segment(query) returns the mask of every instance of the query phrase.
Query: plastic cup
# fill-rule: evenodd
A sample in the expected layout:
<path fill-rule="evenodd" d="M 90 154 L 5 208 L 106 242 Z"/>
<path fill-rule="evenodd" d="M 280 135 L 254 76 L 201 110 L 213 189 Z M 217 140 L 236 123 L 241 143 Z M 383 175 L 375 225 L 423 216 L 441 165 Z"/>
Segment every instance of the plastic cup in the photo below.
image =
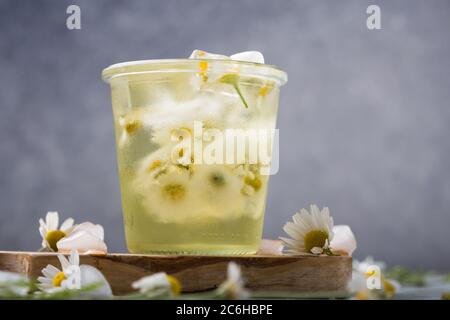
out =
<path fill-rule="evenodd" d="M 103 70 L 103 79 L 110 84 L 111 88 L 118 165 L 126 239 L 129 252 L 136 253 L 216 254 L 252 254 L 257 251 L 261 238 L 269 176 L 266 171 L 273 156 L 272 146 L 279 98 L 279 89 L 288 79 L 284 72 L 270 65 L 224 60 L 206 60 L 180 59 L 176 60 L 152 60 L 121 63 L 113 65 Z"/>

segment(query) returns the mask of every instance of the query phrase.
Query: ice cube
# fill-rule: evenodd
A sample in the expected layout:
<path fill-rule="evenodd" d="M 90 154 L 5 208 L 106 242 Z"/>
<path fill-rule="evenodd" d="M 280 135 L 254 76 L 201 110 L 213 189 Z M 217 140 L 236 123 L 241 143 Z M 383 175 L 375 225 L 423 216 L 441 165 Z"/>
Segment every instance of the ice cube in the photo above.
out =
<path fill-rule="evenodd" d="M 192 53 L 189 58 L 192 59 L 210 59 L 229 60 L 249 62 L 258 63 L 264 64 L 264 57 L 262 53 L 258 51 L 246 51 L 237 53 L 230 56 L 229 57 L 224 55 L 212 53 L 197 49 L 195 49 Z"/>
<path fill-rule="evenodd" d="M 191 53 L 189 59 L 207 59 L 226 60 L 230 60 L 230 58 L 228 56 L 217 54 L 207 52 L 202 50 L 196 49 Z"/>
<path fill-rule="evenodd" d="M 230 56 L 231 59 L 237 61 L 241 61 L 257 63 L 264 64 L 264 58 L 261 52 L 257 51 L 244 51 L 246 52 L 242 52 L 234 54 Z"/>

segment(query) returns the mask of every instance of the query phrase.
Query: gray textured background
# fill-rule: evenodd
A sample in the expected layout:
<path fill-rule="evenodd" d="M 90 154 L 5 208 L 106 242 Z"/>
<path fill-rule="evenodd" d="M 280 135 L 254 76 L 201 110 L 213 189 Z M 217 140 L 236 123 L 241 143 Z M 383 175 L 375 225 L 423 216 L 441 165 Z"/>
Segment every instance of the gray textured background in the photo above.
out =
<path fill-rule="evenodd" d="M 450 75 L 450 1 L 376 1 L 382 8 L 382 30 L 368 31 L 365 24 L 367 3 L 363 1 L 109 1 L 55 1 L 0 1 L 0 249 L 36 249 L 40 242 L 36 221 L 49 210 L 59 210 L 64 217 L 73 216 L 79 221 L 88 219 L 105 225 L 107 242 L 113 251 L 125 250 L 115 158 L 109 88 L 99 79 L 102 68 L 115 62 L 140 59 L 186 57 L 196 48 L 227 54 L 250 49 L 262 50 L 268 62 L 278 65 L 289 73 L 289 82 L 282 90 L 279 120 L 281 152 L 280 172 L 272 178 L 266 218 L 265 235 L 270 238 L 282 235 L 281 226 L 298 209 L 313 203 L 330 206 L 336 222 L 350 224 L 359 240 L 357 258 L 370 254 L 394 264 L 450 270 L 449 228 L 450 224 Z M 82 11 L 82 31 L 70 31 L 65 28 L 65 9 L 69 3 L 80 4 Z"/>

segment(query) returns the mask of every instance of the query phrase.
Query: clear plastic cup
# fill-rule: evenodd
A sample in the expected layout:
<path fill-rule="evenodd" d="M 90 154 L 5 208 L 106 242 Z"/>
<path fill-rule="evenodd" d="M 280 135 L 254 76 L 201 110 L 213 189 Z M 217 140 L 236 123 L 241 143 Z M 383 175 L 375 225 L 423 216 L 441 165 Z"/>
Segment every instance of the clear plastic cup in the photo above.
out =
<path fill-rule="evenodd" d="M 255 157 L 254 138 L 261 144 L 261 132 L 272 134 L 272 139 L 265 139 L 267 157 L 272 158 L 273 132 L 275 128 L 280 86 L 288 80 L 283 71 L 269 65 L 227 60 L 208 60 L 178 59 L 174 60 L 154 60 L 130 62 L 113 65 L 103 70 L 103 78 L 111 87 L 118 165 L 126 238 L 129 251 L 135 253 L 232 254 L 251 254 L 257 251 L 261 239 L 268 183 L 267 162 Z"/>

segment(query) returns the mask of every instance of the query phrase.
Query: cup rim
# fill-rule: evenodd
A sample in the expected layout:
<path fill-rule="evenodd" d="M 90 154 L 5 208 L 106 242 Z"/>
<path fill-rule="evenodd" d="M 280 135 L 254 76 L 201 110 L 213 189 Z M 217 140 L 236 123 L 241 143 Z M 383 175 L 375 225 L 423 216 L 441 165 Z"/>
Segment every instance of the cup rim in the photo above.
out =
<path fill-rule="evenodd" d="M 197 73 L 202 71 L 200 62 L 208 62 L 208 72 L 214 72 L 226 74 L 229 73 L 237 73 L 244 76 L 263 78 L 276 82 L 279 86 L 284 85 L 287 81 L 287 73 L 273 65 L 250 62 L 242 61 L 219 59 L 151 59 L 149 60 L 139 60 L 116 63 L 109 66 L 102 71 L 102 80 L 109 83 L 113 78 L 135 74 L 156 73 L 167 73 L 186 72 Z"/>

